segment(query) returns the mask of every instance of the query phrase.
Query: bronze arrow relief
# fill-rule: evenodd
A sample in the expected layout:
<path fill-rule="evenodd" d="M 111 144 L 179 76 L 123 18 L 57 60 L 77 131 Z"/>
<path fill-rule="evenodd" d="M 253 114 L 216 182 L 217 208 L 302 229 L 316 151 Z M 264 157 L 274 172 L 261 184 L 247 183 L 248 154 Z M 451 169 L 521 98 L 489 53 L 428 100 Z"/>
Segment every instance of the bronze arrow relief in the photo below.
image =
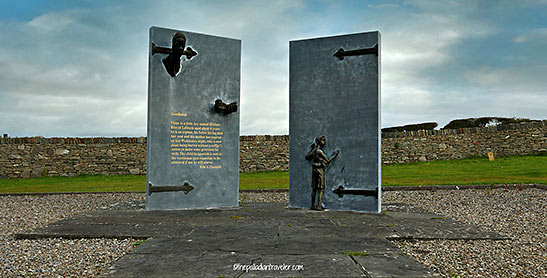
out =
<path fill-rule="evenodd" d="M 345 189 L 344 186 L 340 186 L 336 189 L 332 191 L 337 194 L 341 199 L 345 194 L 349 195 L 353 195 L 372 196 L 378 198 L 378 188 L 373 189 L 375 190 L 367 189 Z"/>
<path fill-rule="evenodd" d="M 149 196 L 153 193 L 168 192 L 179 192 L 181 191 L 187 194 L 195 188 L 195 187 L 186 182 L 181 186 L 157 186 L 153 185 L 150 181 L 149 186 Z"/>
<path fill-rule="evenodd" d="M 374 54 L 378 57 L 378 44 L 375 44 L 374 46 L 367 48 L 352 50 L 347 51 L 342 48 L 341 48 L 333 55 L 341 60 L 343 60 L 345 56 L 356 56 L 363 55 Z"/>

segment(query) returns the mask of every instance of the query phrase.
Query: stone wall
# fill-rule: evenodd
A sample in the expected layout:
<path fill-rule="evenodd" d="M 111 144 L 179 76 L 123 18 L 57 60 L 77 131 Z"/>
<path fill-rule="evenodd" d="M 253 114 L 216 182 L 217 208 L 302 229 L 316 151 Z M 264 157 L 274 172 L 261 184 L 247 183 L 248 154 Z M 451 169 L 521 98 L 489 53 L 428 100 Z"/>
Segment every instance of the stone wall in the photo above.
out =
<path fill-rule="evenodd" d="M 427 131 L 386 133 L 382 135 L 382 160 L 383 164 L 403 163 L 419 161 L 462 159 L 471 156 L 487 156 L 488 152 L 493 152 L 495 156 L 502 156 L 535 154 L 547 152 L 547 121 L 542 122 L 514 124 L 494 127 L 456 129 L 446 130 L 433 130 Z"/>
<path fill-rule="evenodd" d="M 264 135 L 260 135 L 256 136 L 240 136 L 240 171 L 245 172 L 275 170 L 288 171 L 289 163 L 289 157 L 288 153 L 289 149 L 289 136 L 287 135 L 276 136 Z"/>
<path fill-rule="evenodd" d="M 48 176 L 72 176 L 82 174 L 105 174 L 109 175 L 128 174 L 145 174 L 146 156 L 146 141 L 145 137 L 135 138 L 58 138 L 26 137 L 24 138 L 0 138 L 0 177 L 9 178 L 18 178 Z"/>
<path fill-rule="evenodd" d="M 47 176 L 69 176 L 83 174 L 145 174 L 146 156 L 146 138 L 51 138 L 35 137 L 13 138 L 0 138 L 0 178 L 13 178 Z M 382 164 L 403 163 L 421 161 L 460 159 L 472 156 L 486 156 L 488 152 L 492 152 L 497 156 L 534 154 L 547 152 L 547 121 L 536 123 L 525 123 L 494 127 L 451 130 L 442 130 L 384 133 L 382 140 Z M 256 136 L 241 136 L 240 147 L 240 172 L 275 170 L 288 171 L 288 143 L 289 139 L 287 135 L 280 136 L 258 135 Z"/>

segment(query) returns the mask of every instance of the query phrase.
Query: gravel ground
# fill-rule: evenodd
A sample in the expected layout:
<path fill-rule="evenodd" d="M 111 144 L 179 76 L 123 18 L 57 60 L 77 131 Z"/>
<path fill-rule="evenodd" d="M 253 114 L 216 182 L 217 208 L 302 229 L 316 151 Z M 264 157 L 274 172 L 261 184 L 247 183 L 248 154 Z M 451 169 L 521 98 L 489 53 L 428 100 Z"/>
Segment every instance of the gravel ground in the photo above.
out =
<path fill-rule="evenodd" d="M 399 191 L 385 192 L 383 202 L 401 202 L 411 204 L 425 210 L 451 218 L 458 221 L 478 226 L 487 230 L 494 231 L 512 239 L 499 241 L 487 240 L 462 240 L 450 241 L 444 240 L 422 241 L 404 241 L 394 242 L 405 252 L 445 277 L 547 277 L 547 191 L 540 189 L 527 189 L 523 190 L 513 189 L 477 190 L 416 191 L 410 192 Z"/>
<path fill-rule="evenodd" d="M 119 205 L 132 206 L 138 206 L 135 202 L 144 203 L 144 194 L 64 194 L 60 195 L 18 196 L 0 196 L 0 277 L 93 277 L 121 257 L 131 249 L 136 240 L 94 239 L 69 240 L 65 239 L 22 240 L 15 240 L 12 234 L 38 228 L 77 214 L 92 210 L 113 208 Z"/>
<path fill-rule="evenodd" d="M 288 192 L 241 192 L 239 195 L 240 203 L 251 202 L 278 202 L 287 203 L 288 205 L 289 200 L 288 196 Z"/>
<path fill-rule="evenodd" d="M 492 241 L 488 240 L 458 241 L 435 240 L 431 241 L 400 241 L 394 242 L 405 252 L 445 277 L 547 277 L 545 262 L 547 262 L 547 191 L 539 189 L 512 190 L 496 189 L 494 190 L 455 190 L 431 192 L 427 191 L 391 191 L 383 193 L 383 203 L 408 203 L 428 211 L 491 230 L 512 238 L 512 240 Z M 131 250 L 136 240 L 96 239 L 69 240 L 65 239 L 15 240 L 12 234 L 37 228 L 83 212 L 100 209 L 134 208 L 143 210 L 144 194 L 74 194 L 27 196 L 0 196 L 0 277 L 16 277 L 20 276 L 43 277 L 93 277 Z M 284 192 L 279 193 L 269 192 L 253 193 L 245 192 L 240 194 L 240 202 L 288 202 L 288 194 Z"/>

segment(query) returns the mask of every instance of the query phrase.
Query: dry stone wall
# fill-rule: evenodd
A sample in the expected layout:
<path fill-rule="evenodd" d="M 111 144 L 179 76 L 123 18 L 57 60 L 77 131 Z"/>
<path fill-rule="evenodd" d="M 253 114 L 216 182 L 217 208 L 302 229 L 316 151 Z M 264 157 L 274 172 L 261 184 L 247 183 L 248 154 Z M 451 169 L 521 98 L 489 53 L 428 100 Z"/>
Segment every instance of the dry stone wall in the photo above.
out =
<path fill-rule="evenodd" d="M 488 152 L 493 152 L 495 156 L 505 156 L 535 154 L 547 152 L 547 139 L 546 135 L 547 121 L 535 123 L 524 123 L 493 127 L 440 130 L 386 133 L 382 135 L 382 159 L 383 164 L 403 163 L 421 161 L 462 159 L 471 156 L 487 156 Z"/>
<path fill-rule="evenodd" d="M 54 138 L 32 137 L 16 138 L 6 137 L 0 139 L 0 178 L 18 178 L 48 176 L 70 176 L 82 174 L 104 174 L 108 175 L 129 174 L 145 174 L 146 166 L 146 138 Z M 382 134 L 382 164 L 406 163 L 420 161 L 460 159 L 472 156 L 486 156 L 488 152 L 492 152 L 497 156 L 534 154 L 547 152 L 547 121 L 536 123 L 525 123 L 494 127 L 451 130 L 440 130 L 386 133 Z M 288 150 L 290 145 L 288 135 L 277 136 L 258 135 L 254 136 L 240 136 L 240 172 L 276 170 L 287 171 L 289 164 Z"/>
<path fill-rule="evenodd" d="M 245 172 L 260 171 L 275 170 L 288 171 L 289 161 L 288 151 L 289 149 L 289 136 L 287 135 L 276 136 L 264 135 L 259 135 L 255 136 L 240 136 L 240 171 Z"/>
<path fill-rule="evenodd" d="M 0 177 L 7 178 L 19 178 L 49 176 L 71 176 L 83 174 L 93 175 L 98 174 L 114 175 L 123 174 L 145 174 L 146 156 L 146 141 L 145 137 L 135 138 L 57 138 L 28 137 L 24 138 L 0 138 Z"/>

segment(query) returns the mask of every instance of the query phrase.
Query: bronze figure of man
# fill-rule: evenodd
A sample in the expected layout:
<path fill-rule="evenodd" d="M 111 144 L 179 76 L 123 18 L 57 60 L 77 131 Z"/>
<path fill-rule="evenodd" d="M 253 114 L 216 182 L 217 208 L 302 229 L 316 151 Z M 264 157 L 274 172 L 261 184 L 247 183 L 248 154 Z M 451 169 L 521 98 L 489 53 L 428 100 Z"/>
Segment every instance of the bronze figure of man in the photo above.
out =
<path fill-rule="evenodd" d="M 166 70 L 170 76 L 175 77 L 179 73 L 181 66 L 181 57 L 184 55 L 188 59 L 190 59 L 198 54 L 191 47 L 187 47 L 186 50 L 184 48 L 186 44 L 186 39 L 185 35 L 181 32 L 176 32 L 172 39 L 172 48 L 157 46 L 153 43 L 151 49 L 152 55 L 157 53 L 168 54 L 162 61 Z"/>
<path fill-rule="evenodd" d="M 172 48 L 171 52 L 168 56 L 163 59 L 163 63 L 168 73 L 173 77 L 177 75 L 180 70 L 181 57 L 184 53 L 184 50 L 186 42 L 186 38 L 182 32 L 176 32 L 172 39 Z"/>
<path fill-rule="evenodd" d="M 322 204 L 322 200 L 324 192 L 325 186 L 325 170 L 328 165 L 338 156 L 340 150 L 336 150 L 330 159 L 325 155 L 321 148 L 323 148 L 326 144 L 326 136 L 320 136 L 315 139 L 315 144 L 312 144 L 309 151 L 305 156 L 306 160 L 310 160 L 312 163 L 312 204 L 311 209 L 316 210 L 323 210 Z M 317 205 L 315 204 L 316 196 L 318 196 Z"/>

